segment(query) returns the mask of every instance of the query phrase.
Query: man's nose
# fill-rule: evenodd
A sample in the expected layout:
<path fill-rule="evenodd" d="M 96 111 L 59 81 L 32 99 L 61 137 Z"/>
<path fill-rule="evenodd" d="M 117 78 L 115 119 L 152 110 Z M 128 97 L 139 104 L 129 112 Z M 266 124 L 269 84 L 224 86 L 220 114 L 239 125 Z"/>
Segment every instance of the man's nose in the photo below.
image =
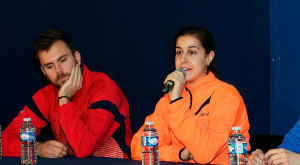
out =
<path fill-rule="evenodd" d="M 63 71 L 61 65 L 57 64 L 59 65 L 56 65 L 55 70 L 56 68 L 56 73 L 59 73 Z"/>

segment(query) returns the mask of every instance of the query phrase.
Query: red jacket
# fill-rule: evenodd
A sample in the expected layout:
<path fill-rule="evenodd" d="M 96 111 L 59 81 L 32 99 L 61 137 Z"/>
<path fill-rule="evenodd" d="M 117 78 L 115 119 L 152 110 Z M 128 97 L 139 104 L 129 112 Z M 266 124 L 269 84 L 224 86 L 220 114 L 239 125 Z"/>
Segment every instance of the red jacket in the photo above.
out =
<path fill-rule="evenodd" d="M 247 139 L 248 145 L 248 150 L 250 150 L 249 137 L 250 137 L 248 131 L 250 126 L 248 120 L 247 112 L 242 98 L 236 89 L 232 86 L 219 80 L 211 73 L 210 73 L 194 85 L 187 85 L 185 90 L 182 93 L 182 98 L 174 102 L 171 103 L 167 94 L 157 103 L 154 113 L 147 117 L 144 121 L 153 121 L 159 135 L 159 159 L 165 161 L 174 161 L 179 162 L 179 151 L 183 148 L 187 148 L 190 153 L 194 156 L 194 160 L 201 164 L 205 164 L 209 163 L 216 164 L 228 164 L 229 160 L 228 149 L 228 140 L 232 127 L 237 126 L 241 126 L 241 131 Z M 133 137 L 131 145 L 132 159 L 141 160 L 141 133 L 146 125 L 143 125 L 137 133 Z M 192 159 L 190 162 L 194 162 Z"/>
<path fill-rule="evenodd" d="M 90 71 L 85 65 L 84 67 L 82 88 L 72 97 L 72 102 L 59 106 L 58 99 L 58 88 L 51 84 L 43 88 L 36 92 L 30 101 L 24 108 L 2 133 L 2 138 L 3 156 L 20 156 L 20 141 L 19 130 L 23 122 L 23 118 L 30 117 L 38 135 L 43 128 L 50 124 L 56 140 L 59 135 L 59 127 L 61 127 L 69 145 L 71 147 L 68 153 L 73 153 L 78 157 L 86 157 L 95 153 L 108 140 L 116 142 L 123 153 L 123 157 L 126 158 L 130 157 L 130 143 L 132 136 L 129 114 L 129 105 L 126 98 L 121 90 L 116 83 L 103 73 Z"/>

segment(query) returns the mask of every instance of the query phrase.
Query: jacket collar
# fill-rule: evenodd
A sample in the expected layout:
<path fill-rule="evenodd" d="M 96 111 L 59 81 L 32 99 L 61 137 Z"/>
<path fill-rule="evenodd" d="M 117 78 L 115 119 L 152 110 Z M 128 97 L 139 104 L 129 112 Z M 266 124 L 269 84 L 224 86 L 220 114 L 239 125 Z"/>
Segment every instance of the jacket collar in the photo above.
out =
<path fill-rule="evenodd" d="M 211 82 L 216 79 L 215 75 L 211 72 L 210 71 L 207 75 L 194 84 L 190 85 L 186 85 L 187 88 L 191 90 L 192 90 L 198 87 Z"/>

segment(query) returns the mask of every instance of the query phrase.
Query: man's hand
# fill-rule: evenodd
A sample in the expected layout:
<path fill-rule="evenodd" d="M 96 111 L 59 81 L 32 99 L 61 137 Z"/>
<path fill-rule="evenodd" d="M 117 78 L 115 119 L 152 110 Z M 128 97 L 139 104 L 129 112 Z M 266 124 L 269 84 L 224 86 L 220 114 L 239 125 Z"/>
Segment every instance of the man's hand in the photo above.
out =
<path fill-rule="evenodd" d="M 265 155 L 265 160 L 269 161 L 268 162 L 268 165 L 277 165 L 281 164 L 286 165 L 299 165 L 300 163 L 300 154 L 295 153 L 284 149 L 282 148 L 278 149 L 272 149 L 268 151 Z"/>
<path fill-rule="evenodd" d="M 70 98 L 74 95 L 81 89 L 82 85 L 82 76 L 80 67 L 77 63 L 72 69 L 69 79 L 63 84 L 59 91 L 58 96 L 58 97 L 62 96 L 66 96 Z M 71 101 L 67 98 L 63 98 L 59 100 L 59 104 L 62 105 Z"/>
<path fill-rule="evenodd" d="M 258 149 L 254 151 L 253 151 L 249 159 L 249 165 L 265 165 L 264 156 L 264 154 L 262 150 Z"/>
<path fill-rule="evenodd" d="M 174 100 L 180 97 L 181 97 L 182 92 L 185 82 L 184 75 L 185 74 L 180 71 L 176 70 L 175 71 L 169 74 L 164 81 L 164 85 L 168 80 L 170 80 L 174 82 L 174 86 L 173 87 L 169 92 L 168 94 L 169 96 L 170 101 Z"/>
<path fill-rule="evenodd" d="M 63 144 L 55 140 L 48 140 L 50 141 L 42 142 L 37 142 L 37 155 L 44 158 L 59 158 L 63 157 L 67 155 L 67 147 Z"/>

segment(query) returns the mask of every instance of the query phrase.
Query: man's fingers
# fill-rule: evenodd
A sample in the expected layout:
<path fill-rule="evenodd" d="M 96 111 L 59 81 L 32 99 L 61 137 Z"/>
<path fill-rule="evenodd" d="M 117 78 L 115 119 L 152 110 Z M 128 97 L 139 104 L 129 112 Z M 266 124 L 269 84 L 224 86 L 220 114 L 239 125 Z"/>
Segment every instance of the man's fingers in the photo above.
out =
<path fill-rule="evenodd" d="M 249 159 L 249 163 L 248 161 L 249 165 L 262 165 L 262 163 L 256 162 L 253 157 L 250 157 Z"/>
<path fill-rule="evenodd" d="M 284 151 L 284 149 L 280 148 L 282 149 L 272 149 L 267 152 L 264 157 L 266 161 L 267 160 L 272 156 L 272 155 L 280 153 Z"/>
<path fill-rule="evenodd" d="M 73 82 L 71 82 L 75 84 L 73 85 L 76 85 L 77 88 L 78 73 L 78 64 L 75 65 L 74 75 Z"/>
<path fill-rule="evenodd" d="M 48 157 L 51 158 L 58 158 L 63 157 L 67 155 L 67 151 L 66 151 L 63 149 L 64 147 L 61 148 L 54 145 L 51 145 L 50 149 L 49 147 L 48 150 Z"/>
<path fill-rule="evenodd" d="M 48 157 L 49 158 L 60 158 L 65 156 L 61 154 L 53 151 L 51 152 L 50 153 Z"/>
<path fill-rule="evenodd" d="M 75 68 L 74 70 L 72 79 L 70 81 L 71 84 L 74 89 L 79 90 L 81 88 L 82 84 L 81 79 L 82 75 L 81 72 L 80 67 L 77 63 L 73 68 Z"/>
<path fill-rule="evenodd" d="M 252 159 L 253 161 L 251 162 L 256 162 L 252 164 L 258 164 L 259 165 L 264 164 L 263 158 L 261 158 L 258 156 L 253 156 Z"/>
<path fill-rule="evenodd" d="M 287 155 L 284 149 L 278 149 L 278 152 L 277 152 L 271 156 L 270 157 L 268 162 L 269 162 L 273 163 L 269 165 L 274 165 L 281 164 L 285 162 L 286 162 L 287 156 Z"/>
<path fill-rule="evenodd" d="M 82 86 L 83 76 L 81 73 L 81 69 L 80 71 L 80 75 L 81 74 L 80 79 L 80 83 Z"/>
<path fill-rule="evenodd" d="M 63 148 L 60 147 L 54 146 L 53 145 L 52 150 L 55 154 L 55 156 L 63 155 L 61 156 L 63 156 L 67 154 L 67 150 L 66 152 Z"/>
<path fill-rule="evenodd" d="M 262 150 L 258 149 L 254 151 L 253 151 L 250 157 L 250 159 L 249 159 L 252 165 L 260 165 L 264 164 L 264 154 Z"/>
<path fill-rule="evenodd" d="M 74 80 L 74 77 L 76 65 L 75 65 L 72 69 L 69 79 L 70 83 L 71 82 Z"/>
<path fill-rule="evenodd" d="M 256 165 L 254 161 L 252 159 L 254 158 L 250 157 L 248 162 L 249 164 L 250 165 Z"/>
<path fill-rule="evenodd" d="M 256 157 L 255 161 L 259 160 L 261 161 L 259 161 L 260 163 L 260 164 L 264 162 L 264 153 L 260 150 L 256 152 L 257 157 Z"/>
<path fill-rule="evenodd" d="M 45 142 L 39 147 L 41 147 L 39 153 L 40 151 L 40 155 L 39 156 L 47 158 L 58 158 L 63 157 L 67 155 L 67 147 L 62 143 L 55 140 L 50 140 Z"/>
<path fill-rule="evenodd" d="M 278 158 L 280 159 L 277 159 L 273 160 L 272 165 L 280 165 L 284 163 L 284 159 Z"/>
<path fill-rule="evenodd" d="M 274 152 L 271 153 L 273 154 L 269 156 L 268 160 L 268 164 L 271 165 L 272 165 L 276 162 L 280 162 L 280 160 L 279 160 L 281 157 L 282 153 Z"/>
<path fill-rule="evenodd" d="M 78 84 L 78 88 L 80 89 L 82 85 L 82 76 L 80 67 L 77 63 L 77 76 L 76 83 Z"/>
<path fill-rule="evenodd" d="M 63 85 L 60 89 L 59 92 L 59 96 L 67 96 L 71 98 L 72 98 L 74 94 L 75 94 L 81 89 L 82 85 L 82 76 L 80 66 L 77 64 L 73 66 L 69 78 Z M 62 102 L 60 102 L 60 105 L 62 105 L 66 103 L 66 101 Z"/>
<path fill-rule="evenodd" d="M 60 148 L 65 151 L 67 152 L 67 148 L 63 143 L 53 140 L 53 142 L 52 140 L 50 144 L 58 148 Z"/>

